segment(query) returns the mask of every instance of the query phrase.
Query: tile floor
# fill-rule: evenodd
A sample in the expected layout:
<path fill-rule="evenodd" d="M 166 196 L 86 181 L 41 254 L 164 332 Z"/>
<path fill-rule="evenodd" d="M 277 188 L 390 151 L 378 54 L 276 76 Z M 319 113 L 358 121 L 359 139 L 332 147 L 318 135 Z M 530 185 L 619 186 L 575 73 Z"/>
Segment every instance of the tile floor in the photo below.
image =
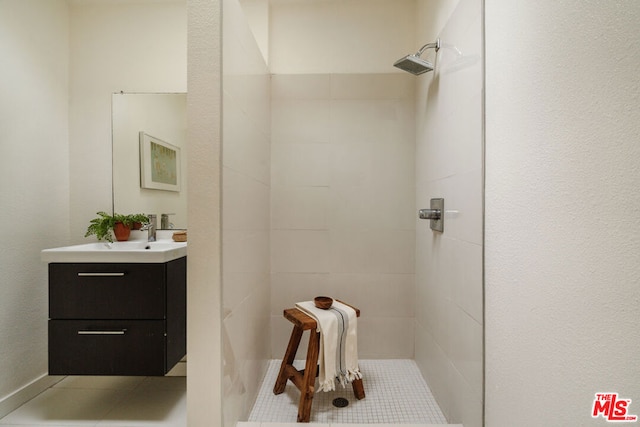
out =
<path fill-rule="evenodd" d="M 115 377 L 69 376 L 23 405 L 0 420 L 0 427 L 136 427 L 143 426 L 166 427 L 186 427 L 186 376 L 152 377 Z M 361 369 L 365 375 L 364 382 L 367 397 L 360 401 L 355 400 L 351 388 L 315 396 L 310 427 L 388 427 L 395 426 L 410 427 L 463 426 L 459 425 L 448 425 L 412 360 L 360 360 Z M 293 427 L 301 425 L 295 423 L 297 411 L 297 391 L 290 383 L 283 394 L 276 396 L 271 391 L 281 362 L 277 360 L 271 362 L 257 402 L 250 416 L 250 421 L 238 423 L 238 427 Z M 348 398 L 350 402 L 348 407 L 340 409 L 331 406 L 332 399 L 339 396 Z"/>
<path fill-rule="evenodd" d="M 371 424 L 379 425 L 423 425 L 446 424 L 446 420 L 426 383 L 423 379 L 417 366 L 413 360 L 360 360 L 360 364 L 366 396 L 363 400 L 356 400 L 351 387 L 344 389 L 340 387 L 334 392 L 316 394 L 312 403 L 311 422 L 324 426 L 330 425 L 334 427 L 347 423 L 351 426 Z M 289 382 L 284 393 L 276 396 L 272 391 L 280 366 L 281 360 L 272 360 L 270 364 L 256 402 L 249 417 L 246 427 L 286 425 L 296 422 L 299 393 L 295 386 Z M 337 396 L 349 399 L 349 405 L 344 408 L 335 408 L 331 403 Z M 295 365 L 300 369 L 304 361 L 298 361 Z"/>
<path fill-rule="evenodd" d="M 70 427 L 127 427 L 150 426 L 161 427 L 186 426 L 186 377 L 167 376 L 163 377 L 113 377 L 69 376 L 10 413 L 0 420 L 0 427 L 43 427 L 47 426 Z"/>
<path fill-rule="evenodd" d="M 463 424 L 406 424 L 386 423 L 382 424 L 356 423 L 309 423 L 304 425 L 304 427 L 463 427 Z M 301 427 L 301 424 L 295 423 L 272 423 L 268 422 L 264 423 L 258 422 L 239 422 L 235 427 Z"/>

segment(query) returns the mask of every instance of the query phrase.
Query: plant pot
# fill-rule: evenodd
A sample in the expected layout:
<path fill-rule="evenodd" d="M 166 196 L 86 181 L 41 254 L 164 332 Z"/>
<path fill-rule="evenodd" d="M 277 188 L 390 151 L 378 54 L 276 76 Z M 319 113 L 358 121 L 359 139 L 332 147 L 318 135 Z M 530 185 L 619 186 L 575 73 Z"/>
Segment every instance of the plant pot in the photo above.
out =
<path fill-rule="evenodd" d="M 121 222 L 116 222 L 113 229 L 117 241 L 127 241 L 129 238 L 131 230 L 129 226 L 126 225 Z"/>
<path fill-rule="evenodd" d="M 142 223 L 140 222 L 134 222 L 131 228 L 133 230 L 140 230 L 142 227 Z"/>

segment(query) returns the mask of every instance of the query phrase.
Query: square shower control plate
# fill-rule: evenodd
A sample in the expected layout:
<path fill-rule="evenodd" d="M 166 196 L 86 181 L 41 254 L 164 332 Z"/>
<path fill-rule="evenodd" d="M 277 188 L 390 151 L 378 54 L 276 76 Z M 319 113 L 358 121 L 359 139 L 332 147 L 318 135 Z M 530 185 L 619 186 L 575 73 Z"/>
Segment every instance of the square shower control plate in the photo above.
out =
<path fill-rule="evenodd" d="M 435 231 L 443 232 L 444 224 L 443 226 L 444 220 L 444 198 L 434 198 L 430 200 L 430 209 L 436 209 L 440 211 L 440 219 L 430 219 L 430 228 Z"/>

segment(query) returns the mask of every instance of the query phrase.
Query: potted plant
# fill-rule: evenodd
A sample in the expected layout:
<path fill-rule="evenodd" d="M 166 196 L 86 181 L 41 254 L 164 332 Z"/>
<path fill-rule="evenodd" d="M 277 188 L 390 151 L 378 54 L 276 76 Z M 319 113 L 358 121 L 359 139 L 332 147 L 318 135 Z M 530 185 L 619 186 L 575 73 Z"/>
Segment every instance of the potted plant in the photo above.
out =
<path fill-rule="evenodd" d="M 145 223 L 146 225 L 149 221 L 148 215 L 144 214 L 132 214 L 125 217 L 124 223 L 130 223 L 130 230 L 140 230 Z"/>
<path fill-rule="evenodd" d="M 144 214 L 137 214 L 123 215 L 115 213 L 111 215 L 105 212 L 101 211 L 97 213 L 98 217 L 92 219 L 84 237 L 95 235 L 98 240 L 106 240 L 113 243 L 113 238 L 112 231 L 118 241 L 126 241 L 129 237 L 131 229 L 136 223 L 142 224 L 148 222 L 148 217 Z"/>

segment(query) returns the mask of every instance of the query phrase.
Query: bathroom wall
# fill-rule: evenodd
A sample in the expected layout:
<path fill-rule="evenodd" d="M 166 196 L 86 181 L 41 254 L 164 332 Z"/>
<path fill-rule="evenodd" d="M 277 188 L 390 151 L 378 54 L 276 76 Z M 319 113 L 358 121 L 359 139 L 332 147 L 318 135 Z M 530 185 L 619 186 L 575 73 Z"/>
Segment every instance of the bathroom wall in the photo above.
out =
<path fill-rule="evenodd" d="M 282 311 L 296 302 L 327 294 L 358 306 L 363 311 L 359 324 L 359 350 L 361 358 L 413 358 L 414 258 L 415 249 L 414 112 L 414 78 L 391 67 L 394 61 L 415 48 L 414 1 L 361 1 L 273 2 L 271 9 L 270 48 L 272 79 L 271 260 L 272 290 L 271 294 L 272 356 L 280 359 L 284 354 L 292 325 L 282 317 Z M 305 340 L 297 358 L 305 357 Z"/>
<path fill-rule="evenodd" d="M 241 6 L 247 22 L 257 44 L 264 59 L 267 64 L 269 63 L 269 16 L 270 2 L 262 0 L 239 0 Z"/>
<path fill-rule="evenodd" d="M 333 0 L 309 1 L 271 0 L 269 51 L 269 64 L 272 74 L 362 73 L 389 73 L 395 70 L 392 65 L 407 49 L 412 50 L 415 44 L 416 18 L 415 12 L 416 0 Z"/>
<path fill-rule="evenodd" d="M 418 208 L 429 208 L 431 198 L 444 198 L 444 233 L 434 232 L 429 228 L 429 221 L 416 219 L 417 237 L 416 262 L 416 352 L 415 359 L 449 422 L 482 427 L 483 387 L 483 257 L 483 65 L 482 2 L 478 0 L 461 0 L 435 9 L 432 2 L 420 2 L 420 18 L 426 25 L 418 25 L 423 43 L 432 42 L 439 36 L 443 45 L 437 54 L 436 71 L 417 78 L 419 86 L 416 107 L 417 114 L 416 197 Z M 436 59 L 435 51 L 429 50 L 423 56 Z"/>
<path fill-rule="evenodd" d="M 238 420 L 246 419 L 255 399 L 270 356 L 269 300 L 270 296 L 270 146 L 270 77 L 266 63 L 248 25 L 246 16 L 237 0 L 224 0 L 223 5 L 223 69 L 222 88 L 223 92 L 222 153 L 222 248 L 223 346 L 224 368 L 223 372 L 224 426 L 233 427 Z"/>
<path fill-rule="evenodd" d="M 188 249 L 187 326 L 187 351 L 189 360 L 187 366 L 187 425 L 199 427 L 222 425 L 222 400 L 223 366 L 221 265 L 222 249 L 221 198 L 222 76 L 222 6 L 219 0 L 188 0 L 187 14 L 188 20 L 188 87 L 187 104 L 189 160 L 188 197 L 189 201 L 188 220 L 190 229 Z"/>
<path fill-rule="evenodd" d="M 362 313 L 359 323 L 359 352 L 361 358 L 413 358 L 414 234 L 414 82 L 411 75 L 392 74 L 333 74 L 277 75 L 273 77 L 272 110 L 272 242 L 271 246 L 273 357 L 282 358 L 292 326 L 282 316 L 282 311 L 300 301 L 309 300 L 318 295 L 329 295 L 357 306 Z"/>
<path fill-rule="evenodd" d="M 0 262 L 3 266 L 3 282 L 0 288 L 0 367 L 5 374 L 0 377 L 0 416 L 38 393 L 56 378 L 38 380 L 47 373 L 47 266 L 40 262 L 40 249 L 81 242 L 88 223 L 97 210 L 111 210 L 111 94 L 116 91 L 186 91 L 186 2 L 138 3 L 105 1 L 7 0 L 2 2 L 0 18 L 0 52 L 6 60 L 0 65 L 3 77 L 0 123 L 0 137 L 4 149 L 1 158 L 3 208 L 1 214 L 6 244 L 0 248 Z M 149 27 L 163 29 L 157 32 L 147 31 Z"/>
<path fill-rule="evenodd" d="M 47 321 L 48 315 L 47 266 L 40 262 L 40 249 L 66 244 L 69 240 L 69 139 L 67 126 L 69 117 L 68 97 L 69 81 L 68 71 L 69 51 L 68 8 L 65 0 L 43 0 L 37 1 L 10 0 L 2 2 L 0 17 L 0 60 L 0 144 L 2 151 L 0 158 L 0 192 L 2 199 L 0 213 L 0 263 L 2 270 L 0 287 L 0 418 L 51 383 L 45 376 L 47 372 Z"/>
<path fill-rule="evenodd" d="M 74 0 L 70 2 L 70 117 L 69 122 L 70 144 L 69 158 L 71 199 L 70 203 L 71 243 L 81 243 L 88 223 L 98 210 L 110 211 L 112 206 L 111 159 L 111 97 L 114 92 L 186 92 L 187 74 L 186 58 L 187 32 L 186 4 L 184 0 L 153 2 L 96 0 L 92 1 Z"/>
<path fill-rule="evenodd" d="M 637 357 L 640 338 L 640 229 L 638 225 L 640 174 L 639 109 L 640 67 L 640 2 L 630 1 L 569 3 L 546 0 L 535 2 L 514 2 L 510 0 L 486 0 L 486 355 L 486 425 L 490 427 L 513 426 L 606 426 L 604 418 L 591 418 L 595 392 L 617 392 L 621 398 L 632 400 L 628 415 L 640 415 L 640 364 Z"/>

